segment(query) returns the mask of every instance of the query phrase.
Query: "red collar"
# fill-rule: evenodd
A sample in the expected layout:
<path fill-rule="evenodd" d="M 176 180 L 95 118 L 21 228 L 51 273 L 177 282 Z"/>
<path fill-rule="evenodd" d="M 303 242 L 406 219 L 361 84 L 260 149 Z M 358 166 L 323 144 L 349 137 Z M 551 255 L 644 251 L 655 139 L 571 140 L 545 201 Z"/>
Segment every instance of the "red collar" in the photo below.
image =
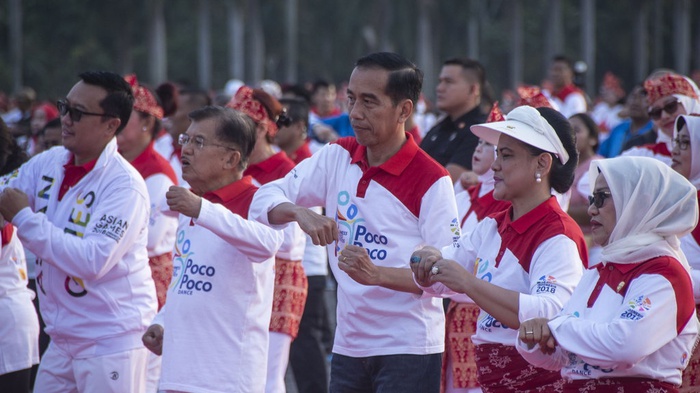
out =
<path fill-rule="evenodd" d="M 60 201 L 68 190 L 75 185 L 96 166 L 97 158 L 82 165 L 74 165 L 75 156 L 71 153 L 69 160 L 64 166 L 64 177 L 59 191 L 58 200 Z"/>
<path fill-rule="evenodd" d="M 252 186 L 254 187 L 251 176 L 245 176 L 239 180 L 213 191 L 206 192 L 202 197 L 207 200 L 213 203 L 217 203 L 225 205 L 237 197 Z"/>
<path fill-rule="evenodd" d="M 570 84 L 561 89 L 561 90 L 554 93 L 555 96 L 562 101 L 564 101 L 569 94 L 576 92 L 580 91 L 579 90 L 574 84 Z"/>
<path fill-rule="evenodd" d="M 385 162 L 377 167 L 380 169 L 390 174 L 397 176 L 401 174 L 409 165 L 418 151 L 419 148 L 410 134 L 406 133 L 406 141 L 397 152 Z M 359 145 L 352 154 L 351 164 L 357 164 L 363 171 L 363 172 L 370 168 L 370 166 L 367 160 L 366 147 L 361 145 Z"/>
<path fill-rule="evenodd" d="M 509 226 L 519 234 L 525 233 L 529 228 L 535 224 L 548 212 L 554 210 L 558 206 L 558 202 L 554 196 L 551 197 L 521 217 L 514 221 L 511 221 L 513 207 L 511 206 L 506 213 L 504 219 L 499 227 L 499 233 L 504 233 Z"/>

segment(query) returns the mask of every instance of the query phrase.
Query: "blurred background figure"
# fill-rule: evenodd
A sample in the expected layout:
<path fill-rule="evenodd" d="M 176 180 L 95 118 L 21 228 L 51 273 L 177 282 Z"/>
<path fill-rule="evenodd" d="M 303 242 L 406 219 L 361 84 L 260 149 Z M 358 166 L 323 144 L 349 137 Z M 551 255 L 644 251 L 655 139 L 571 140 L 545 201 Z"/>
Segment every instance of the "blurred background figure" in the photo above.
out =
<path fill-rule="evenodd" d="M 655 142 L 656 135 L 653 131 L 653 124 L 648 115 L 646 92 L 642 84 L 637 84 L 632 89 L 626 98 L 623 108 L 618 114 L 623 119 L 621 123 L 611 129 L 606 140 L 601 142 L 598 152 L 601 156 L 609 158 L 616 157 L 629 148 Z"/>
<path fill-rule="evenodd" d="M 16 232 L 16 228 L 9 222 L 4 221 L 0 215 L 0 321 L 0 359 L 0 386 L 3 392 L 14 393 L 31 393 L 32 377 L 32 366 L 39 364 L 39 323 L 36 309 L 32 302 L 36 296 L 35 292 L 28 288 L 28 274 L 24 251 Z M 6 175 L 19 167 L 28 157 L 15 142 L 4 122 L 0 118 L 0 176 Z"/>
<path fill-rule="evenodd" d="M 623 103 L 625 96 L 625 92 L 622 86 L 620 79 L 611 72 L 606 72 L 604 76 L 603 80 L 599 89 L 599 102 L 593 108 L 590 115 L 596 123 L 600 130 L 599 139 L 602 143 L 608 136 L 610 131 L 624 120 L 620 117 L 620 113 L 623 108 Z"/>

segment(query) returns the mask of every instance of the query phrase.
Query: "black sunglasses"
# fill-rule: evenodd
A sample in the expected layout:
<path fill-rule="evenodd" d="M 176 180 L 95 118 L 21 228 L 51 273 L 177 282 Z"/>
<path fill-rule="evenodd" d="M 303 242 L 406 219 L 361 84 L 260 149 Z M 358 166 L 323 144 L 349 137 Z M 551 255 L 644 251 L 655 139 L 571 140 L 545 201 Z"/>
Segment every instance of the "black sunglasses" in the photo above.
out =
<path fill-rule="evenodd" d="M 594 192 L 592 196 L 588 196 L 589 204 L 590 205 L 595 205 L 596 208 L 601 208 L 603 205 L 606 199 L 611 197 L 613 195 L 608 191 L 597 191 L 599 192 Z"/>
<path fill-rule="evenodd" d="M 660 119 L 663 110 L 670 115 L 674 114 L 678 108 L 679 103 L 678 99 L 674 101 L 670 102 L 660 108 L 649 109 L 648 114 L 651 119 L 656 120 Z"/>
<path fill-rule="evenodd" d="M 112 114 L 102 113 L 94 113 L 86 112 L 76 108 L 70 106 L 67 102 L 62 100 L 57 100 L 57 108 L 61 116 L 65 116 L 66 114 L 70 114 L 70 119 L 74 122 L 79 122 L 83 115 L 91 116 L 110 117 L 116 118 L 117 116 Z"/>

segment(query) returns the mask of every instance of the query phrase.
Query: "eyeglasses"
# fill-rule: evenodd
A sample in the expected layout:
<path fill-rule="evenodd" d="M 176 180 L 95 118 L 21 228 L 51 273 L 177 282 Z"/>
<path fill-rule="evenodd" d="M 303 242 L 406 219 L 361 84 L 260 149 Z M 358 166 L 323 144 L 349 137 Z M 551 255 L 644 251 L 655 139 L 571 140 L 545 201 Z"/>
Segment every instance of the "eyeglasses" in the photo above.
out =
<path fill-rule="evenodd" d="M 660 119 L 661 115 L 664 110 L 667 114 L 672 115 L 678 110 L 679 100 L 674 101 L 670 102 L 660 108 L 653 108 L 648 110 L 648 114 L 651 119 L 656 120 Z"/>
<path fill-rule="evenodd" d="M 178 144 L 183 147 L 190 143 L 194 143 L 195 146 L 200 150 L 207 146 L 216 146 L 235 151 L 239 151 L 237 149 L 219 144 L 211 143 L 206 143 L 204 138 L 200 136 L 197 136 L 193 138 L 187 134 L 180 134 L 178 137 Z"/>
<path fill-rule="evenodd" d="M 681 150 L 687 150 L 691 143 L 689 139 L 685 139 L 675 138 L 673 141 L 674 146 L 679 146 L 677 147 Z"/>
<path fill-rule="evenodd" d="M 70 119 L 74 122 L 79 122 L 83 115 L 91 116 L 108 117 L 116 118 L 117 116 L 112 114 L 102 113 L 94 113 L 86 112 L 76 108 L 72 107 L 65 101 L 59 100 L 57 103 L 57 108 L 61 116 L 65 116 L 66 114 L 70 114 Z"/>
<path fill-rule="evenodd" d="M 590 205 L 595 205 L 596 208 L 601 208 L 603 205 L 606 199 L 611 197 L 613 195 L 608 191 L 597 191 L 599 192 L 594 192 L 592 196 L 588 196 L 589 204 Z"/>

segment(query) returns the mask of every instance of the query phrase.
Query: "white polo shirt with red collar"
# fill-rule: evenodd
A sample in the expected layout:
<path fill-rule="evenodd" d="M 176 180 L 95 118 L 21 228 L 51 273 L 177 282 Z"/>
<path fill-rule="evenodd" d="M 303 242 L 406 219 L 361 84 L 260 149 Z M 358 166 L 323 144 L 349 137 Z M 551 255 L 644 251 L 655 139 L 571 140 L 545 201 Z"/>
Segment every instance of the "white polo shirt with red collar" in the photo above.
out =
<path fill-rule="evenodd" d="M 520 341 L 516 345 L 522 356 L 535 366 L 553 370 L 561 369 L 563 378 L 576 380 L 585 379 L 634 377 L 654 379 L 676 385 L 681 384 L 681 374 L 691 355 L 698 332 L 698 325 L 692 293 L 692 284 L 688 272 L 676 259 L 666 256 L 632 264 L 602 263 L 586 271 L 575 292 L 560 314 L 549 322 L 549 327 L 558 343 L 557 351 L 551 355 L 544 355 L 537 346 L 528 351 Z"/>
<path fill-rule="evenodd" d="M 426 245 L 442 247 L 456 242 L 460 234 L 452 183 L 447 172 L 418 147 L 411 136 L 407 135 L 407 141 L 396 154 L 383 164 L 375 167 L 369 166 L 366 156 L 366 148 L 358 143 L 354 137 L 344 138 L 330 144 L 299 164 L 283 179 L 264 185 L 256 194 L 251 207 L 251 216 L 268 224 L 268 212 L 280 203 L 290 202 L 307 207 L 325 206 L 326 214 L 337 222 L 340 240 L 327 247 L 331 267 L 338 283 L 337 327 L 333 352 L 346 356 L 360 357 L 401 354 L 432 354 L 444 351 L 444 314 L 441 301 L 431 297 L 396 291 L 378 286 L 368 286 L 357 283 L 338 267 L 338 254 L 348 243 L 364 247 L 373 263 L 379 266 L 409 269 L 409 259 L 414 250 Z"/>
<path fill-rule="evenodd" d="M 444 247 L 442 253 L 444 258 L 454 260 L 483 280 L 507 289 L 519 292 L 519 320 L 524 321 L 533 318 L 551 318 L 558 314 L 571 295 L 580 278 L 587 263 L 587 250 L 580 228 L 559 206 L 554 196 L 515 221 L 510 220 L 512 208 L 489 216 L 477 225 L 471 235 L 462 237 L 456 247 Z M 519 332 L 505 325 L 482 309 L 477 324 L 477 332 L 472 339 L 475 344 L 494 343 L 512 346 Z M 466 302 L 472 301 L 465 295 L 455 293 L 439 282 L 424 290 L 436 295 L 454 297 L 455 301 Z"/>

